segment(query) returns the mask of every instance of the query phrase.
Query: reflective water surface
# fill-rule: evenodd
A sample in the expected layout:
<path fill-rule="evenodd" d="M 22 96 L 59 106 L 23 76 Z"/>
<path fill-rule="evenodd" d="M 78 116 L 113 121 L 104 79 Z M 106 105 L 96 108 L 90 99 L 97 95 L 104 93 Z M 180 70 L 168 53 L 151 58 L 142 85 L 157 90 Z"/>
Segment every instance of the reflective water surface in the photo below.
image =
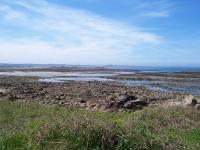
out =
<path fill-rule="evenodd" d="M 11 72 L 0 72 L 0 76 L 34 76 L 39 77 L 39 81 L 42 82 L 56 82 L 77 81 L 91 81 L 112 82 L 116 82 L 124 85 L 131 86 L 141 86 L 151 90 L 158 90 L 162 92 L 177 92 L 195 94 L 200 95 L 200 78 L 188 78 L 183 80 L 182 78 L 170 77 L 165 76 L 163 77 L 157 76 L 153 76 L 152 75 L 151 80 L 135 80 L 137 79 L 130 80 L 110 79 L 109 78 L 110 76 L 122 74 L 132 74 L 135 72 L 54 72 L 30 71 L 26 72 L 20 71 L 15 71 Z M 180 80 L 182 81 L 177 81 Z"/>

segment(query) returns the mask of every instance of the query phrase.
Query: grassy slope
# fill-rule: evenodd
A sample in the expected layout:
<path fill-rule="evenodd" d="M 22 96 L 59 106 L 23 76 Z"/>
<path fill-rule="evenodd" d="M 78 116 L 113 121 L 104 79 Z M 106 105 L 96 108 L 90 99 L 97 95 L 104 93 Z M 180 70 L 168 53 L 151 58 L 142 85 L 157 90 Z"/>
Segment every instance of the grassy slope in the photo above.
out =
<path fill-rule="evenodd" d="M 180 108 L 173 109 L 153 108 L 155 109 L 149 108 L 133 113 L 114 113 L 90 112 L 79 109 L 66 108 L 57 106 L 44 106 L 36 104 L 23 104 L 6 101 L 2 101 L 0 104 L 0 149 L 72 149 L 118 149 L 182 149 L 200 149 L 200 113 L 195 111 L 187 110 Z"/>

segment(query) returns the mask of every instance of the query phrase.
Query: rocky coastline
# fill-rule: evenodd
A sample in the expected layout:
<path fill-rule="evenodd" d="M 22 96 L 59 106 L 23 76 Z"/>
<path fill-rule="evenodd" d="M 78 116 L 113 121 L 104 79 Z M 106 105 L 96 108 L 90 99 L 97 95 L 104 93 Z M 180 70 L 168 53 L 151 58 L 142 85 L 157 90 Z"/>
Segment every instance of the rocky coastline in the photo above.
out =
<path fill-rule="evenodd" d="M 158 105 L 162 105 L 166 107 L 171 106 L 184 106 L 188 107 L 199 108 L 199 96 L 188 96 L 187 94 L 173 93 L 163 93 L 159 91 L 154 91 L 148 90 L 142 87 L 131 87 L 123 85 L 113 82 L 112 83 L 108 82 L 91 81 L 87 82 L 81 81 L 68 81 L 60 83 L 53 83 L 39 82 L 37 77 L 24 77 L 4 76 L 0 76 L 0 99 L 5 99 L 10 100 L 16 102 L 31 102 L 38 103 L 46 105 L 58 105 L 68 107 L 76 107 L 85 109 L 93 111 L 104 111 L 119 112 L 123 111 L 132 112 L 142 109 L 146 107 L 153 107 Z"/>

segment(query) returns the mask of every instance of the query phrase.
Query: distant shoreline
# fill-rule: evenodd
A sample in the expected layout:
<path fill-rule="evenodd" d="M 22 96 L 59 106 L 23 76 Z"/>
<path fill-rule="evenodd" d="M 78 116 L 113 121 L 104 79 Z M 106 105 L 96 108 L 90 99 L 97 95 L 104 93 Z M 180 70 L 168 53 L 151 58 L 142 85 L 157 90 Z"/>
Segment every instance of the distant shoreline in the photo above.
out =
<path fill-rule="evenodd" d="M 106 70 L 113 71 L 143 71 L 162 72 L 200 72 L 200 67 L 179 67 L 153 66 L 134 66 L 108 65 L 74 65 L 56 64 L 14 64 L 0 63 L 0 71 L 8 69 L 6 70 L 12 69 L 21 71 L 25 71 L 29 70 L 34 71 L 34 70 L 39 71 L 41 70 L 46 71 L 51 70 L 66 71 L 70 71 L 70 70 L 74 71 L 78 70 L 83 71 L 108 71 Z"/>

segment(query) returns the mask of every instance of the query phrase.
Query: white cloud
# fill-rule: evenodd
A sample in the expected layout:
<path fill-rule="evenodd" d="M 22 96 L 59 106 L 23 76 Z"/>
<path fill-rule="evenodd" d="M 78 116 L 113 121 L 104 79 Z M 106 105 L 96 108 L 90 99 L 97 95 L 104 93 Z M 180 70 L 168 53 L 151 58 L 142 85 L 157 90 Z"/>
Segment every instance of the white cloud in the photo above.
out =
<path fill-rule="evenodd" d="M 127 51 L 131 52 L 137 50 L 137 47 L 141 45 L 154 45 L 159 44 L 162 40 L 162 38 L 152 33 L 140 31 L 124 23 L 106 18 L 87 11 L 54 5 L 45 0 L 41 1 L 36 1 L 32 0 L 28 1 L 22 0 L 13 0 L 6 4 L 1 4 L 0 7 L 1 16 L 6 20 L 12 21 L 12 24 L 16 24 L 28 29 L 37 34 L 39 38 L 35 39 L 28 36 L 24 39 L 24 37 L 20 37 L 17 39 L 13 39 L 11 34 L 9 41 L 5 41 L 3 37 L 1 38 L 0 49 L 0 53 L 4 55 L 0 57 L 0 61 L 10 61 L 23 62 L 24 63 L 29 61 L 41 63 L 57 63 L 102 63 L 121 63 L 126 62 Z"/>

